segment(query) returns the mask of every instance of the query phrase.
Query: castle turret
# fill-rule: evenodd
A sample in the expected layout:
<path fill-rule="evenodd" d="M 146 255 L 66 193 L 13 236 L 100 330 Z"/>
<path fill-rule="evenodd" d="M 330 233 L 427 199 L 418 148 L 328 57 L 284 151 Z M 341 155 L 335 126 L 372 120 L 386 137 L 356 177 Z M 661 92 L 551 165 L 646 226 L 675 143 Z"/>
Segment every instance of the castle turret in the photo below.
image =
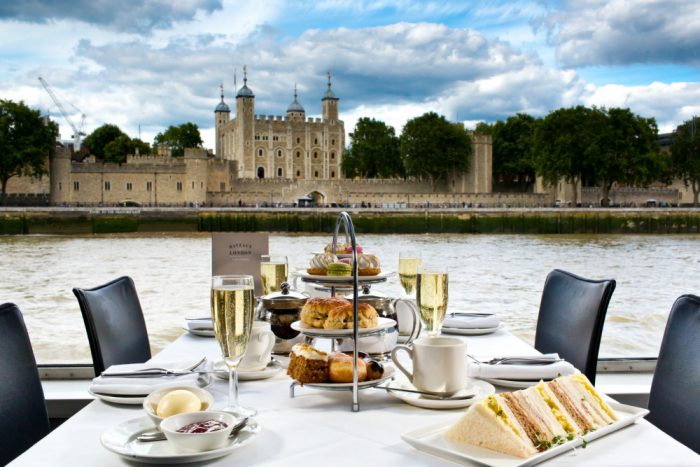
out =
<path fill-rule="evenodd" d="M 223 149 L 223 144 L 224 134 L 223 129 L 225 124 L 229 122 L 230 118 L 230 108 L 224 101 L 223 83 L 220 86 L 221 96 L 220 94 L 221 99 L 220 103 L 216 107 L 214 112 L 215 114 L 215 139 L 216 143 L 215 152 L 216 157 L 220 158 L 224 158 Z"/>
<path fill-rule="evenodd" d="M 244 84 L 238 91 L 236 97 L 236 153 L 235 151 L 239 172 L 239 176 L 243 178 L 255 178 L 255 170 L 254 149 L 253 145 L 254 137 L 254 95 L 251 89 L 247 87 L 247 69 L 244 65 Z"/>
<path fill-rule="evenodd" d="M 297 88 L 295 83 L 294 92 L 294 99 L 287 109 L 287 117 L 299 117 L 303 119 L 305 118 L 305 110 L 303 106 L 298 102 L 297 97 Z"/>
<path fill-rule="evenodd" d="M 322 116 L 323 120 L 327 120 L 338 121 L 338 103 L 339 99 L 333 92 L 331 88 L 331 74 L 329 70 L 328 74 L 328 86 L 326 91 L 323 96 L 322 101 Z"/>

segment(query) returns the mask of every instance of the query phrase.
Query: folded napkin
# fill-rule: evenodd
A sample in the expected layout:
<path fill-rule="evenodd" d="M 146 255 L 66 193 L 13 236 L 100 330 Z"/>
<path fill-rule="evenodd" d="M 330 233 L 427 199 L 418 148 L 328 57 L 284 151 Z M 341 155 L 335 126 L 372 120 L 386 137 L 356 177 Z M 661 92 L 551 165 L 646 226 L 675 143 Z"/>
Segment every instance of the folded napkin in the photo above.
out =
<path fill-rule="evenodd" d="M 477 329 L 492 328 L 496 327 L 500 324 L 500 320 L 494 315 L 488 315 L 482 316 L 480 315 L 456 314 L 452 316 L 450 315 L 446 316 L 443 323 L 443 327 L 448 328 L 471 329 Z"/>
<path fill-rule="evenodd" d="M 188 330 L 213 330 L 213 323 L 211 318 L 203 318 L 201 319 L 186 319 L 186 325 Z"/>
<path fill-rule="evenodd" d="M 468 376 L 476 378 L 506 379 L 511 380 L 527 380 L 552 379 L 558 376 L 570 375 L 579 372 L 571 363 L 564 361 L 557 361 L 552 363 L 535 365 L 529 364 L 491 364 L 470 362 L 468 368 Z"/>
<path fill-rule="evenodd" d="M 154 391 L 163 387 L 186 385 L 187 386 L 197 386 L 199 375 L 195 373 L 180 376 L 144 377 L 107 377 L 99 376 L 93 379 L 89 389 L 95 393 L 109 395 L 137 396 L 141 395 L 145 396 Z M 152 368 L 165 368 L 180 369 L 196 364 L 196 361 L 188 362 L 181 362 L 164 362 L 141 364 L 136 364 L 114 365 L 105 370 L 104 374 L 128 372 Z"/>

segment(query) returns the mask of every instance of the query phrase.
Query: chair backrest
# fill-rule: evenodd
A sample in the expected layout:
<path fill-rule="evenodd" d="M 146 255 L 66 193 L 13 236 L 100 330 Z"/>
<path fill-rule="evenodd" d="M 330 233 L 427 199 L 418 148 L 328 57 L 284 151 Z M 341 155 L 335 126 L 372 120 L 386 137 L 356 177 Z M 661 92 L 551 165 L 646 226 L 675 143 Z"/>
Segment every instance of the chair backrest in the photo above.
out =
<path fill-rule="evenodd" d="M 87 332 L 96 376 L 113 364 L 142 363 L 151 358 L 149 341 L 144 318 L 133 280 L 128 277 L 121 277 L 106 284 L 90 289 L 73 288 L 73 291 L 78 300 Z"/>
<path fill-rule="evenodd" d="M 677 440 L 700 454 L 700 368 L 700 297 L 692 295 L 683 295 L 676 300 L 671 310 L 665 330 L 651 387 L 648 407 L 650 411 L 646 418 L 659 428 Z"/>
<path fill-rule="evenodd" d="M 49 421 L 41 383 L 29 337 L 19 308 L 15 304 L 7 303 L 0 306 L 0 464 L 4 466 L 50 432 Z"/>
<path fill-rule="evenodd" d="M 615 280 L 588 280 L 567 272 L 555 269 L 548 275 L 545 283 L 540 306 L 535 339 L 535 348 L 544 353 L 557 353 L 585 374 L 591 382 L 595 383 L 596 369 L 602 331 L 607 309 L 616 284 Z"/>

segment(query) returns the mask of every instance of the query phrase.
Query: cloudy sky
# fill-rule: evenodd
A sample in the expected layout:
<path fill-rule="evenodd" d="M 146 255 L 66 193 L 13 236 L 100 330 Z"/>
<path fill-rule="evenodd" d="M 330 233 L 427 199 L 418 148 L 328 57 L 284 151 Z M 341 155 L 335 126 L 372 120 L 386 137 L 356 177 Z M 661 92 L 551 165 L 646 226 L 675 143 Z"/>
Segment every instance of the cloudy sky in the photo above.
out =
<path fill-rule="evenodd" d="M 233 107 L 234 73 L 240 87 L 243 64 L 248 67 L 248 85 L 256 94 L 256 113 L 282 115 L 291 101 L 295 82 L 308 116 L 320 116 L 327 69 L 333 72 L 333 89 L 340 98 L 340 112 L 349 133 L 359 117 L 368 116 L 386 121 L 399 131 L 406 120 L 432 110 L 473 127 L 477 121 L 494 121 L 521 112 L 541 116 L 556 108 L 578 104 L 628 107 L 642 116 L 656 118 L 661 131 L 669 131 L 700 111 L 700 13 L 696 1 L 610 0 L 450 1 L 378 0 L 122 0 L 31 0 L 0 3 L 0 98 L 20 100 L 57 118 L 66 139 L 73 133 L 36 77 L 41 76 L 51 85 L 76 125 L 86 114 L 86 133 L 105 123 L 115 123 L 129 135 L 149 141 L 169 125 L 193 121 L 199 125 L 207 147 L 213 147 L 213 110 L 219 100 L 219 84 L 223 82 L 226 102 Z"/>

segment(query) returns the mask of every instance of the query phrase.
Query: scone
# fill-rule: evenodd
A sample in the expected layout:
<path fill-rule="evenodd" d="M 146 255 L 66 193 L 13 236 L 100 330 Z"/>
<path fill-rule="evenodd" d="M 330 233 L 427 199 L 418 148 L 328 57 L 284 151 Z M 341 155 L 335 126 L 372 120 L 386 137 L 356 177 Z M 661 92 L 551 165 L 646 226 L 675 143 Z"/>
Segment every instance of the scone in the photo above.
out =
<path fill-rule="evenodd" d="M 362 276 L 373 276 L 379 274 L 381 271 L 381 267 L 379 259 L 374 255 L 366 254 L 362 254 L 357 257 L 358 267 L 358 274 Z"/>
<path fill-rule="evenodd" d="M 337 297 L 335 298 L 310 298 L 304 305 L 300 314 L 300 319 L 303 323 L 315 328 L 323 328 L 330 311 L 339 307 L 348 305 L 350 302 L 343 298 Z"/>
<path fill-rule="evenodd" d="M 310 261 L 310 265 L 307 269 L 307 273 L 313 275 L 326 275 L 327 271 L 326 269 L 329 264 L 339 261 L 338 260 L 337 256 L 331 253 L 324 253 L 315 255 Z"/>
<path fill-rule="evenodd" d="M 344 353 L 332 353 L 329 357 L 329 380 L 333 383 L 349 383 L 353 382 L 353 357 Z M 358 358 L 358 383 L 367 380 L 367 369 L 366 364 L 363 360 Z"/>
<path fill-rule="evenodd" d="M 347 304 L 334 309 L 329 312 L 323 327 L 326 329 L 352 329 L 354 324 L 353 321 L 353 305 L 349 301 Z M 378 313 L 372 306 L 366 303 L 360 303 L 358 306 L 358 326 L 361 328 L 372 328 L 377 326 Z"/>

